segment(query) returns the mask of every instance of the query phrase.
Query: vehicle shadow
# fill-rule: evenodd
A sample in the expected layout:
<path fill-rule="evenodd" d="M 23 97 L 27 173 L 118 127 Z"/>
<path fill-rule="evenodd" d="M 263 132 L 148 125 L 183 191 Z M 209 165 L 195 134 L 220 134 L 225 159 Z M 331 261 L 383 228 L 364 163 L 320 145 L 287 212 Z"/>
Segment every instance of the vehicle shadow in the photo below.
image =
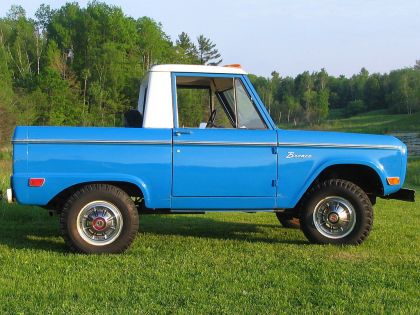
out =
<path fill-rule="evenodd" d="M 309 242 L 305 240 L 295 239 L 301 231 L 294 229 L 289 229 L 283 228 L 280 224 L 252 223 L 252 214 L 250 215 L 249 222 L 237 222 L 217 220 L 201 214 L 195 215 L 141 215 L 139 233 L 172 236 L 191 237 L 252 242 L 276 243 L 283 244 L 293 244 L 297 245 L 308 244 Z M 278 233 L 273 233 L 272 229 L 281 229 L 283 236 Z"/>
<path fill-rule="evenodd" d="M 250 214 L 249 222 L 237 222 L 218 220 L 205 215 L 140 215 L 140 223 L 139 234 L 146 235 L 177 236 L 239 241 L 290 244 L 301 245 L 309 242 L 297 238 L 300 231 L 281 228 L 280 224 L 254 223 Z M 15 249 L 21 249 L 50 251 L 62 253 L 68 253 L 67 248 L 59 233 L 58 216 L 50 217 L 44 209 L 33 207 L 10 206 L 0 202 L 0 223 L 2 227 L 0 234 L 0 245 Z M 272 233 L 272 229 L 280 229 L 283 236 L 276 232 Z"/>
<path fill-rule="evenodd" d="M 50 217 L 45 210 L 35 207 L 10 206 L 0 201 L 0 224 L 2 228 L 0 232 L 0 246 L 6 246 L 14 249 L 43 250 L 48 251 L 63 252 L 67 251 L 65 244 L 59 234 L 57 217 Z"/>

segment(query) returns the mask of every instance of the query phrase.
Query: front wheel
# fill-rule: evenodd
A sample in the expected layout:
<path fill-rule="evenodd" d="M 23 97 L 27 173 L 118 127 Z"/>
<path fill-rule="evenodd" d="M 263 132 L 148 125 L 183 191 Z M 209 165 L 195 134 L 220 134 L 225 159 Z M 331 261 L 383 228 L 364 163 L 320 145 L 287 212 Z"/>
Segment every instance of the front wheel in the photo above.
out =
<path fill-rule="evenodd" d="M 312 188 L 307 194 L 302 206 L 300 223 L 303 231 L 308 240 L 314 243 L 329 244 L 360 244 L 365 240 L 371 229 L 373 222 L 373 212 L 372 205 L 369 198 L 363 190 L 353 183 L 345 180 L 335 179 L 331 179 L 317 185 Z"/>
<path fill-rule="evenodd" d="M 65 205 L 60 217 L 60 225 L 61 233 L 66 243 L 73 251 L 78 252 L 91 254 L 114 253 L 119 253 L 125 250 L 131 244 L 135 237 L 138 230 L 138 213 L 135 205 L 131 198 L 121 189 L 112 185 L 102 184 L 91 184 L 83 187 L 71 196 Z"/>

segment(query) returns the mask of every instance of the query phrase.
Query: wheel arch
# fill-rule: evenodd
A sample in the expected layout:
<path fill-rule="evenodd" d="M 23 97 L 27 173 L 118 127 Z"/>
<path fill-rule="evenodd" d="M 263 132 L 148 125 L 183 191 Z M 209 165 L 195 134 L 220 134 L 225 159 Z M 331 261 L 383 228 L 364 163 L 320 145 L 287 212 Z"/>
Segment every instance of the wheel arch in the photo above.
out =
<path fill-rule="evenodd" d="M 295 205 L 299 205 L 307 192 L 315 185 L 323 181 L 330 179 L 343 179 L 352 182 L 357 185 L 367 194 L 372 197 L 371 200 L 373 204 L 375 196 L 382 196 L 384 193 L 384 182 L 381 176 L 380 168 L 373 163 L 359 162 L 346 162 L 348 161 L 337 162 L 339 161 L 326 164 L 318 168 L 318 169 L 302 190 L 300 195 Z"/>
<path fill-rule="evenodd" d="M 382 180 L 380 176 L 376 170 L 371 166 L 363 164 L 335 164 L 329 166 L 325 168 L 319 173 L 314 182 L 321 182 L 330 179 L 341 179 L 346 180 L 352 182 L 364 190 L 366 194 L 379 195 L 384 195 L 384 188 Z"/>
<path fill-rule="evenodd" d="M 68 187 L 62 190 L 51 199 L 45 207 L 50 210 L 61 211 L 66 201 L 78 190 L 83 187 L 87 185 L 94 184 L 107 184 L 115 186 L 121 189 L 127 193 L 131 197 L 136 197 L 143 198 L 145 203 L 146 201 L 147 191 L 141 189 L 137 183 L 130 182 L 126 181 L 103 181 L 91 181 L 81 182 Z"/>

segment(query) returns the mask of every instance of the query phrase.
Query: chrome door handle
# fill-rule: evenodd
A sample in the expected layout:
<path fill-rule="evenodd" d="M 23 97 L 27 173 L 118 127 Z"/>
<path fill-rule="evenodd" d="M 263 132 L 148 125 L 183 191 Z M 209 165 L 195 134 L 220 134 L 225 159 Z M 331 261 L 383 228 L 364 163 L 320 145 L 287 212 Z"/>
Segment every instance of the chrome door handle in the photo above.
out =
<path fill-rule="evenodd" d="M 193 132 L 184 130 L 182 131 L 175 131 L 175 135 L 177 136 L 186 135 L 193 134 L 191 133 Z"/>

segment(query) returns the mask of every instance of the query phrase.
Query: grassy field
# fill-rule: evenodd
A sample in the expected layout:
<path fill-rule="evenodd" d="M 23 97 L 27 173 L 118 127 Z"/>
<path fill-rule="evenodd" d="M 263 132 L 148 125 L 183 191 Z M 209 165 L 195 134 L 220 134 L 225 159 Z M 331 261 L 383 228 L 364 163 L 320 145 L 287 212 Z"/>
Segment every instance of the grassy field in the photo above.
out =
<path fill-rule="evenodd" d="M 362 133 L 372 133 L 383 134 L 399 132 L 420 132 L 420 112 L 410 115 L 395 114 L 391 115 L 382 110 L 380 111 L 375 111 L 348 118 L 338 118 L 333 112 L 331 119 L 318 126 L 297 126 L 298 128 L 307 129 L 313 129 L 335 131 L 340 131 Z M 281 128 L 290 128 L 297 129 L 294 126 L 282 124 Z"/>
<path fill-rule="evenodd" d="M 375 209 L 375 222 L 370 237 L 360 246 L 343 247 L 310 245 L 300 231 L 282 228 L 273 214 L 214 213 L 203 215 L 145 215 L 140 217 L 140 230 L 132 247 L 125 254 L 110 256 L 88 256 L 69 253 L 59 235 L 57 217 L 50 217 L 42 208 L 0 204 L 0 314 L 83 314 L 100 313 L 133 314 L 280 314 L 284 313 L 305 314 L 317 313 L 336 314 L 420 314 L 420 250 L 420 202 L 410 203 L 379 199 Z M 407 180 L 407 186 L 420 190 L 420 158 L 410 158 Z M 0 190 L 7 188 L 10 171 L 10 154 L 3 151 L 2 156 L 7 160 L 0 160 Z"/>
<path fill-rule="evenodd" d="M 2 227 L 0 234 L 0 314 L 66 313 L 71 314 L 105 313 L 148 314 L 176 313 L 181 314 L 231 314 L 328 313 L 332 314 L 391 313 L 420 314 L 419 298 L 420 264 L 419 201 L 413 203 L 379 200 L 375 208 L 375 224 L 369 239 L 359 247 L 341 247 L 310 245 L 301 232 L 280 227 L 273 214 L 229 214 L 217 213 L 202 215 L 148 215 L 140 217 L 140 229 L 137 239 L 126 254 L 114 256 L 87 256 L 68 253 L 63 241 L 59 236 L 57 217 L 49 217 L 46 211 L 37 207 L 9 206 L 0 202 L 0 220 Z M 410 160 L 408 186 L 416 187 L 415 177 L 420 173 L 420 159 Z M 0 182 L 6 183 L 10 162 L 2 161 Z"/>
<path fill-rule="evenodd" d="M 407 178 L 406 176 L 405 186 L 410 187 L 411 187 L 420 191 L 420 157 L 414 157 L 409 159 L 408 163 Z"/>
<path fill-rule="evenodd" d="M 140 218 L 140 233 L 127 253 L 115 256 L 90 256 L 69 254 L 58 234 L 56 218 L 47 216 L 43 209 L 16 206 L 0 208 L 0 216 L 3 227 L 0 238 L 0 313 L 85 314 L 91 313 L 158 314 L 164 313 L 215 314 L 235 314 L 324 313 L 337 314 L 398 313 L 419 314 L 420 252 L 418 202 L 414 204 L 380 200 L 375 208 L 376 219 L 372 233 L 365 243 L 358 247 L 310 246 L 300 231 L 281 228 L 272 214 L 212 214 L 202 215 L 144 216 Z"/>

